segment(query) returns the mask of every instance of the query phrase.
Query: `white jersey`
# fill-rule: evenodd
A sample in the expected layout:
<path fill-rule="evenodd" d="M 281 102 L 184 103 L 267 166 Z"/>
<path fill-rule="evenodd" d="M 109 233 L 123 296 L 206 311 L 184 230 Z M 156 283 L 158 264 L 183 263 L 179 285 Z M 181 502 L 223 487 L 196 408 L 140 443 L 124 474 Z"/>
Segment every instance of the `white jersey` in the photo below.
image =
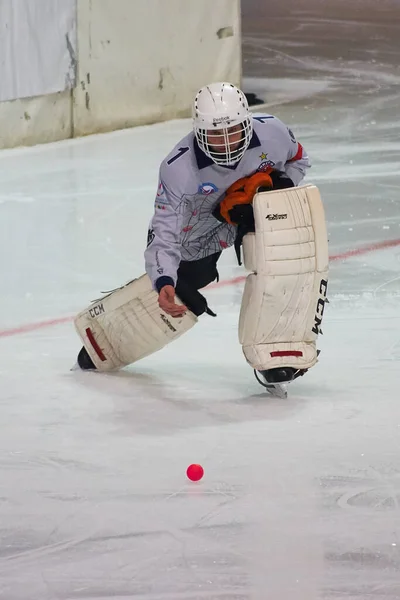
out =
<path fill-rule="evenodd" d="M 158 189 L 155 201 L 155 211 L 149 227 L 147 248 L 145 252 L 145 267 L 155 289 L 157 289 L 157 280 L 162 277 L 163 284 L 167 283 L 176 284 L 178 267 L 181 260 L 194 261 L 218 252 L 234 244 L 236 233 L 236 227 L 219 221 L 211 214 L 219 202 L 221 202 L 228 187 L 240 178 L 265 170 L 269 167 L 285 173 L 297 187 L 300 183 L 311 163 L 303 147 L 298 143 L 293 134 L 278 118 L 267 114 L 258 114 L 253 116 L 253 135 L 249 146 L 240 162 L 233 166 L 225 166 L 217 165 L 200 150 L 193 132 L 184 137 L 161 163 L 159 177 Z"/>

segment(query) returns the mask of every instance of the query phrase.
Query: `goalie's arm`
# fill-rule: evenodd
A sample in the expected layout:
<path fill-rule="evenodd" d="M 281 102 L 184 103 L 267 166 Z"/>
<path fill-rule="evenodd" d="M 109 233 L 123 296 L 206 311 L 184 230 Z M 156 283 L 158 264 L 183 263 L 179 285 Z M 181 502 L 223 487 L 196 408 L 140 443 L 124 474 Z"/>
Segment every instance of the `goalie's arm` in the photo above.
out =
<path fill-rule="evenodd" d="M 288 139 L 288 157 L 284 169 L 286 174 L 293 182 L 296 187 L 301 184 L 306 174 L 307 170 L 311 167 L 311 163 L 306 151 L 300 142 L 297 141 L 292 131 L 287 129 L 285 133 Z"/>
<path fill-rule="evenodd" d="M 295 142 L 297 143 L 296 151 L 294 152 L 295 148 L 291 148 L 291 152 L 289 152 L 289 157 L 285 165 L 285 172 L 288 177 L 292 180 L 295 186 L 300 185 L 306 174 L 307 169 L 311 167 L 311 163 L 309 158 L 303 146 L 299 142 Z"/>
<path fill-rule="evenodd" d="M 154 214 L 149 226 L 147 245 L 144 255 L 145 259 L 145 268 L 154 289 L 158 291 L 165 285 L 170 285 L 175 287 L 177 278 L 177 272 L 181 258 L 181 236 L 182 218 L 178 209 L 179 205 L 179 200 L 159 179 L 163 192 L 161 198 L 156 198 Z"/>
<path fill-rule="evenodd" d="M 300 142 L 298 142 L 293 132 L 279 119 L 275 117 L 270 122 L 274 129 L 273 135 L 276 143 L 281 149 L 283 155 L 286 159 L 284 162 L 277 164 L 276 169 L 281 172 L 282 178 L 287 177 L 292 182 L 294 186 L 298 186 L 302 183 L 307 171 L 311 166 L 311 162 L 306 151 Z M 274 181 L 274 189 L 279 189 L 290 186 L 276 185 Z"/>

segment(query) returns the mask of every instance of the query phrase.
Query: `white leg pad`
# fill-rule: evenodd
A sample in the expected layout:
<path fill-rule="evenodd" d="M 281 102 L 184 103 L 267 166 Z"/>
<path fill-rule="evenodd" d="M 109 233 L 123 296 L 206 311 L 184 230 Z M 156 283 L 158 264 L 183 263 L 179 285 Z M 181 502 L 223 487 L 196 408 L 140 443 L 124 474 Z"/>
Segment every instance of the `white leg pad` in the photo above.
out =
<path fill-rule="evenodd" d="M 158 302 L 158 294 L 152 288 L 150 280 L 146 274 L 116 290 L 96 301 L 76 316 L 74 322 L 76 330 L 97 369 L 101 371 L 109 371 L 118 369 L 135 362 L 157 351 L 193 327 L 198 319 L 192 312 L 188 311 L 183 317 L 173 318 L 160 309 Z"/>
<path fill-rule="evenodd" d="M 247 278 L 243 295 L 239 324 L 239 338 L 245 356 L 250 365 L 257 370 L 267 370 L 283 366 L 307 370 L 317 362 L 316 340 L 318 336 L 326 299 L 329 256 L 324 209 L 318 188 L 312 184 L 300 187 L 260 193 L 255 196 L 253 202 L 256 233 L 245 235 L 243 242 L 244 266 L 252 272 Z"/>

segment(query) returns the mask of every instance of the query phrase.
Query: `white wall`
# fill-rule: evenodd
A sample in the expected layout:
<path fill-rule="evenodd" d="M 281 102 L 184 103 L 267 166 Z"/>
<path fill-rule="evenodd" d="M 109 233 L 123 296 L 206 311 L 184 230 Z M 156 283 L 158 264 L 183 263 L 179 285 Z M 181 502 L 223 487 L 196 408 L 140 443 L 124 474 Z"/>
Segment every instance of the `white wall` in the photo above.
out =
<path fill-rule="evenodd" d="M 71 91 L 67 90 L 64 92 L 43 96 L 0 103 L 0 148 L 9 148 L 17 146 L 56 141 L 71 137 L 72 131 Z"/>
<path fill-rule="evenodd" d="M 107 131 L 189 115 L 192 97 L 199 87 L 211 81 L 226 80 L 240 85 L 241 74 L 240 0 L 77 0 L 77 20 L 78 62 L 77 85 L 73 91 L 27 99 L 0 103 L 0 147 L 39 143 L 98 132 Z"/>
<path fill-rule="evenodd" d="M 37 3 L 30 0 L 0 0 L 0 101 L 7 101 L 22 98 L 35 97 L 59 92 L 72 88 L 75 84 L 76 32 L 76 19 L 77 11 L 76 0 L 41 0 Z"/>
<path fill-rule="evenodd" d="M 240 81 L 241 65 L 239 3 L 235 0 L 108 0 L 80 0 L 78 7 L 78 44 L 79 52 L 78 85 L 75 91 L 74 129 L 77 135 L 163 120 L 188 114 L 188 110 L 194 93 L 202 84 L 221 79 Z M 222 37 L 224 29 L 228 33 L 229 37 Z"/>

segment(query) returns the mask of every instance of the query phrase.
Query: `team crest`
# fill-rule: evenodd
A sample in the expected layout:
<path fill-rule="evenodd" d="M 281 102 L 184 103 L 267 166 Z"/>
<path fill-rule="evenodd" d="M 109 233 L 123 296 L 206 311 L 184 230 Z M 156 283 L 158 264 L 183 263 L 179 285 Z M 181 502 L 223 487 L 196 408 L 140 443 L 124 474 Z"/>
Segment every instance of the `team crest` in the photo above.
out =
<path fill-rule="evenodd" d="M 214 183 L 207 182 L 205 183 L 200 184 L 198 191 L 198 193 L 200 193 L 203 195 L 209 195 L 218 191 L 217 185 L 216 187 Z"/>
<path fill-rule="evenodd" d="M 259 166 L 257 170 L 259 172 L 267 172 L 270 168 L 274 168 L 276 163 L 270 160 L 266 161 L 263 161 Z"/>

